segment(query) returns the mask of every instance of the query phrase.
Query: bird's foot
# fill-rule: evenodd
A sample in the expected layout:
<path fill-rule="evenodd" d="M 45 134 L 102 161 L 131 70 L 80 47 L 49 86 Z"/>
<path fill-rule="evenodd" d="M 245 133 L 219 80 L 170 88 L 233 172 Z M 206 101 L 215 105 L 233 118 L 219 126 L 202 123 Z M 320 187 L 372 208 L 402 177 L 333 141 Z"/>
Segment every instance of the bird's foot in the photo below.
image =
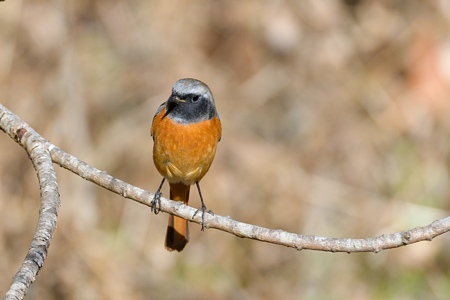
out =
<path fill-rule="evenodd" d="M 192 218 L 193 220 L 199 211 L 203 212 L 202 213 L 201 222 L 201 231 L 204 231 L 205 227 L 205 221 L 204 223 L 205 213 L 210 213 L 208 214 L 214 215 L 213 211 L 211 210 L 207 210 L 206 206 L 204 205 L 201 206 L 201 207 L 197 209 Z"/>

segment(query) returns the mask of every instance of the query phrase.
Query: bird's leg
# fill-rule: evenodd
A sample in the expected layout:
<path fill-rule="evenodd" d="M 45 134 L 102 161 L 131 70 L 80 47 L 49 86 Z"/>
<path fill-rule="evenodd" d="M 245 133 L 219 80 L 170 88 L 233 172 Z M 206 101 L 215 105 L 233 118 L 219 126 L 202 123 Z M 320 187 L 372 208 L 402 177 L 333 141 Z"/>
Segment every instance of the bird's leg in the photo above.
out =
<path fill-rule="evenodd" d="M 211 209 L 207 211 L 207 209 L 204 203 L 200 187 L 198 182 L 196 182 L 196 184 L 199 194 L 202 206 L 198 209 L 197 209 L 192 218 L 192 219 L 196 216 L 199 211 L 202 211 L 202 216 L 201 227 L 202 225 L 201 231 L 204 231 L 205 226 L 204 222 L 204 218 L 205 212 L 207 212 L 211 214 L 211 215 L 215 215 L 214 214 Z"/>
<path fill-rule="evenodd" d="M 160 197 L 161 199 L 162 194 L 160 191 L 165 181 L 165 178 L 163 177 L 162 181 L 154 196 L 153 200 L 151 202 L 151 211 L 157 214 L 160 212 L 161 208 L 161 202 Z"/>

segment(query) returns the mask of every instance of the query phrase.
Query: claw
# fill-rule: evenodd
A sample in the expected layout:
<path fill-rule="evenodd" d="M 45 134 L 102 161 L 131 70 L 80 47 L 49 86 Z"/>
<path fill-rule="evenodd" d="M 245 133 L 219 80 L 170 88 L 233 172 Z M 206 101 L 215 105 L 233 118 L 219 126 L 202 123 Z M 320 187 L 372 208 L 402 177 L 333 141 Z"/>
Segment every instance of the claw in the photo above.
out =
<path fill-rule="evenodd" d="M 205 227 L 204 217 L 206 212 L 212 215 L 214 215 L 214 214 L 211 209 L 207 211 L 206 209 L 207 209 L 204 203 L 200 187 L 198 182 L 196 182 L 196 184 L 199 194 L 202 206 L 198 209 L 197 209 L 192 218 L 194 218 L 200 210 L 201 212 L 202 210 L 201 227 L 201 231 L 204 231 Z"/>
<path fill-rule="evenodd" d="M 156 192 L 152 201 L 151 202 L 151 211 L 154 212 L 155 215 L 159 213 L 161 210 L 161 199 L 162 194 L 160 191 L 165 181 L 165 179 L 164 177 L 159 187 Z"/>
<path fill-rule="evenodd" d="M 161 209 L 161 200 L 160 198 L 162 194 L 161 192 L 157 192 L 154 197 L 152 201 L 151 202 L 151 211 L 154 212 L 155 215 L 159 213 Z"/>
<path fill-rule="evenodd" d="M 204 220 L 205 216 L 205 212 L 210 214 L 213 215 L 215 214 L 211 211 L 213 210 L 207 210 L 206 206 L 202 205 L 202 207 L 198 208 L 194 214 L 192 218 L 193 219 L 194 219 L 198 212 L 201 211 L 202 211 L 201 224 L 201 231 L 204 231 L 205 227 L 206 227 L 205 224 Z"/>

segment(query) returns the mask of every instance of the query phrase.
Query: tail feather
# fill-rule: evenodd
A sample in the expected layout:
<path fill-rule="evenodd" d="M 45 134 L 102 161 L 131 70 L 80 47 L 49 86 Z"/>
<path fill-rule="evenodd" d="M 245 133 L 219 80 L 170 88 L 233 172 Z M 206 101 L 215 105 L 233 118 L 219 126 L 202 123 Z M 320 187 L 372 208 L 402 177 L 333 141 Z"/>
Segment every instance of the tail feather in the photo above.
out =
<path fill-rule="evenodd" d="M 175 250 L 179 252 L 182 251 L 188 242 L 189 238 L 189 234 L 188 221 L 176 216 L 170 215 L 166 234 L 165 247 L 169 251 Z M 170 183 L 170 199 L 177 201 L 183 201 L 183 203 L 187 205 L 189 200 L 189 194 L 190 186 L 185 185 L 181 183 L 174 184 Z"/>

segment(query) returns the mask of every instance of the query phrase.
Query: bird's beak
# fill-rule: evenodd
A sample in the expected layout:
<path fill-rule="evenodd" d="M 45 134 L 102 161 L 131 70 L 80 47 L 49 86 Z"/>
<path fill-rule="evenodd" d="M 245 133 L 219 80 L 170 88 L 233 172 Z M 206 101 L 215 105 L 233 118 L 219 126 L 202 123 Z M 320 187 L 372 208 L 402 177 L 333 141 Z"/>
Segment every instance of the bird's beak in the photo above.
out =
<path fill-rule="evenodd" d="M 179 98 L 181 97 L 175 96 L 171 98 L 172 101 L 176 103 L 182 103 L 186 102 L 186 100 Z"/>
<path fill-rule="evenodd" d="M 182 99 L 178 96 L 171 96 L 167 101 L 166 108 L 167 112 L 169 112 L 176 107 L 179 103 L 183 103 L 187 101 L 183 99 Z"/>

